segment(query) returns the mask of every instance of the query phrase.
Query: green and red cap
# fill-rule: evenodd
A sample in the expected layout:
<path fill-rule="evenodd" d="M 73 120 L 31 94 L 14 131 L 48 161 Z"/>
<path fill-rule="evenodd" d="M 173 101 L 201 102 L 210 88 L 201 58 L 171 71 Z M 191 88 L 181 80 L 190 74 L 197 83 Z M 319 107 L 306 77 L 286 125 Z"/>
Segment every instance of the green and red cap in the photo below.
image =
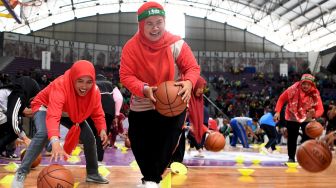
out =
<path fill-rule="evenodd" d="M 313 85 L 315 85 L 314 80 L 315 82 L 315 77 L 313 75 L 309 74 L 303 74 L 301 78 L 301 82 L 308 82 L 312 84 Z"/>
<path fill-rule="evenodd" d="M 138 18 L 138 22 L 139 22 L 144 19 L 151 16 L 158 15 L 165 17 L 165 12 L 163 6 L 156 2 L 146 2 L 139 8 L 137 12 Z"/>

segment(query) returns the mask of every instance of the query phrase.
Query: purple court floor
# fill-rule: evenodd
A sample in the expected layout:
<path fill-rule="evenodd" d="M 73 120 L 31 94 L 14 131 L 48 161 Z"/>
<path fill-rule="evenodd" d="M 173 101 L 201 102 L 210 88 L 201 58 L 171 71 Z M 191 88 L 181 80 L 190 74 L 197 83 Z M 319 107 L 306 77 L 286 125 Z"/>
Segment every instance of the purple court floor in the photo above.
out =
<path fill-rule="evenodd" d="M 203 151 L 204 157 L 196 157 L 197 151 L 192 151 L 184 153 L 185 155 L 183 163 L 188 166 L 235 166 L 241 164 L 248 166 L 252 165 L 257 164 L 261 166 L 284 166 L 284 164 L 287 160 L 287 154 L 267 154 L 269 155 L 262 154 L 256 151 L 249 152 L 231 151 L 211 152 L 207 151 Z M 107 148 L 105 154 L 103 163 L 107 166 L 129 166 L 134 160 L 133 154 L 131 150 L 125 150 L 121 147 L 117 148 Z M 85 159 L 83 151 L 81 151 L 76 159 L 80 159 L 72 162 L 60 161 L 59 164 L 66 165 L 85 165 Z M 43 151 L 42 165 L 50 164 L 50 158 Z M 0 159 L 0 164 L 6 164 L 12 161 L 8 160 Z M 23 148 L 17 148 L 16 152 L 18 156 Z M 15 161 L 15 163 L 20 164 L 20 160 Z"/>

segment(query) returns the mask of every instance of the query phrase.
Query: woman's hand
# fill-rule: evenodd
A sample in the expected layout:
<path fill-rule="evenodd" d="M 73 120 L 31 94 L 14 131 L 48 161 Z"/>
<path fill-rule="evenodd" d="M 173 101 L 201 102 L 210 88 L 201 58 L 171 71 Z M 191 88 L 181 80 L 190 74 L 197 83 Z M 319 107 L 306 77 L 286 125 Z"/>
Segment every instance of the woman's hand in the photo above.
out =
<path fill-rule="evenodd" d="M 59 160 L 64 160 L 64 158 L 70 158 L 70 155 L 68 154 L 64 151 L 62 146 L 61 145 L 59 140 L 52 142 L 52 152 L 51 152 L 52 154 L 50 159 L 50 163 L 54 158 L 55 163 L 56 162 Z M 53 139 L 52 137 L 51 140 Z"/>
<path fill-rule="evenodd" d="M 153 94 L 155 90 L 156 92 L 157 88 L 156 86 L 151 87 L 153 86 L 149 86 L 145 85 L 143 91 L 144 96 L 148 98 L 153 102 L 155 103 L 156 101 L 155 97 L 154 99 L 154 94 Z"/>
<path fill-rule="evenodd" d="M 313 109 L 308 110 L 307 113 L 307 119 L 313 119 L 315 117 L 315 113 L 316 113 L 315 109 L 311 108 Z"/>
<path fill-rule="evenodd" d="M 27 147 L 30 145 L 31 141 L 31 139 L 30 139 L 26 136 L 22 138 L 23 142 L 26 146 Z"/>
<path fill-rule="evenodd" d="M 101 129 L 100 136 L 104 150 L 108 145 L 108 137 L 105 130 L 103 129 L 102 131 Z"/>
<path fill-rule="evenodd" d="M 280 114 L 281 113 L 277 112 L 274 114 L 273 120 L 276 122 L 278 122 L 280 119 Z"/>
<path fill-rule="evenodd" d="M 113 129 L 116 130 L 117 130 L 118 126 L 118 116 L 115 116 L 115 117 L 112 124 L 113 124 Z"/>
<path fill-rule="evenodd" d="M 64 160 L 65 157 L 66 159 L 70 157 L 71 156 L 64 151 L 62 146 L 61 146 L 59 138 L 56 136 L 54 136 L 50 138 L 50 142 L 52 143 L 52 148 L 50 162 L 54 159 L 55 162 L 57 162 L 59 158 L 59 160 Z"/>
<path fill-rule="evenodd" d="M 335 131 L 331 131 L 333 132 L 330 132 L 323 137 L 321 137 L 320 141 L 325 142 L 327 145 L 332 146 L 334 141 L 336 140 L 336 133 Z"/>
<path fill-rule="evenodd" d="M 192 86 L 192 82 L 189 80 L 185 80 L 187 81 L 180 81 L 175 83 L 176 86 L 182 86 L 182 89 L 179 91 L 178 95 L 182 95 L 182 99 L 184 102 L 184 103 L 188 104 L 190 99 L 191 99 Z"/>
<path fill-rule="evenodd" d="M 25 144 L 23 140 L 19 138 L 18 137 L 15 141 L 15 143 L 16 147 L 20 147 L 21 145 Z"/>
<path fill-rule="evenodd" d="M 22 112 L 25 117 L 31 117 L 29 118 L 33 117 L 33 113 L 31 108 L 27 108 L 27 107 L 22 111 L 24 112 Z"/>

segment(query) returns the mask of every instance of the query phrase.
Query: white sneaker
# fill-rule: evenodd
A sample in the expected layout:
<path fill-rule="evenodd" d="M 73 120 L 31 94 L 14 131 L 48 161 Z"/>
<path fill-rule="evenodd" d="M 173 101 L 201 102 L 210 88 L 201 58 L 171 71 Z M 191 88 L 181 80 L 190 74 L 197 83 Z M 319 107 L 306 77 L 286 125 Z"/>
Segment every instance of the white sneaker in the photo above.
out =
<path fill-rule="evenodd" d="M 146 188 L 146 185 L 142 183 L 140 184 L 139 184 L 135 187 L 140 188 Z"/>
<path fill-rule="evenodd" d="M 105 163 L 102 161 L 98 161 L 98 166 L 105 166 Z"/>
<path fill-rule="evenodd" d="M 24 173 L 22 173 L 16 172 L 14 178 L 14 179 L 12 183 L 11 188 L 23 188 L 24 186 L 24 182 L 26 178 L 26 174 Z"/>
<path fill-rule="evenodd" d="M 253 150 L 253 148 L 241 148 L 241 152 L 252 152 Z"/>
<path fill-rule="evenodd" d="M 198 150 L 198 154 L 197 154 L 193 157 L 204 158 L 204 154 L 203 154 L 202 150 Z"/>
<path fill-rule="evenodd" d="M 150 181 L 146 181 L 145 184 L 145 188 L 160 188 L 159 184 L 155 182 Z"/>

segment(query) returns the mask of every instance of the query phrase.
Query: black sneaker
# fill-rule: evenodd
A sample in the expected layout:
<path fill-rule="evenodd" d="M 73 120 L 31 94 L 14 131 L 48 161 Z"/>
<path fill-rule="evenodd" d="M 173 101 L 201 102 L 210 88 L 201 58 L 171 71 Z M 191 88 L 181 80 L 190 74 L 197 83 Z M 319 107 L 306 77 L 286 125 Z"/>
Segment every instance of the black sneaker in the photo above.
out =
<path fill-rule="evenodd" d="M 5 153 L 1 153 L 0 156 L 0 158 L 8 160 L 20 160 L 20 157 L 15 154 L 16 153 L 11 154 L 7 154 L 5 151 Z"/>
<path fill-rule="evenodd" d="M 86 180 L 86 182 L 91 182 L 99 184 L 108 184 L 109 182 L 109 180 L 108 180 L 100 175 L 101 174 L 88 174 Z"/>
<path fill-rule="evenodd" d="M 288 162 L 296 163 L 295 162 L 295 160 L 290 158 L 289 157 Z"/>

